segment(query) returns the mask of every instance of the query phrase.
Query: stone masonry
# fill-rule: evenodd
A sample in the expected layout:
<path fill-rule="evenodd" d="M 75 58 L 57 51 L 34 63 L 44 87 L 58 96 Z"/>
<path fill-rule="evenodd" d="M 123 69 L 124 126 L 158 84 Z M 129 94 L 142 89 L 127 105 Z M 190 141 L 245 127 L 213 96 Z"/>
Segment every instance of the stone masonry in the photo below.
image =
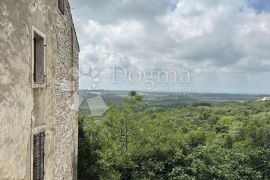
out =
<path fill-rule="evenodd" d="M 0 180 L 19 180 L 24 179 L 29 180 L 34 179 L 33 176 L 33 138 L 34 134 L 42 130 L 45 130 L 45 142 L 44 179 L 49 180 L 68 180 L 77 178 L 77 143 L 78 135 L 76 102 L 78 90 L 78 61 L 79 47 L 68 0 L 63 0 L 64 6 L 64 11 L 60 12 L 58 0 L 0 0 Z M 44 76 L 45 80 L 43 84 L 35 84 L 33 77 L 34 72 L 33 59 L 37 56 L 33 47 L 33 40 L 35 33 L 39 33 L 44 39 Z"/>

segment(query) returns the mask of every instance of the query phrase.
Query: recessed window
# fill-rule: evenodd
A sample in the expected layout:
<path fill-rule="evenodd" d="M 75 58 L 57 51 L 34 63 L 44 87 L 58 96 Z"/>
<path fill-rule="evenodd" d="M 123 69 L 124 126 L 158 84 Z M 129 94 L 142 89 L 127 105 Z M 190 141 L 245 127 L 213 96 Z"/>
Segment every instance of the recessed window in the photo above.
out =
<path fill-rule="evenodd" d="M 64 0 L 58 0 L 58 6 L 62 14 L 64 14 L 65 10 L 65 5 Z"/>
<path fill-rule="evenodd" d="M 37 84 L 43 84 L 45 82 L 44 67 L 44 38 L 38 34 L 39 33 L 34 32 L 34 38 L 33 42 L 34 46 L 34 82 Z"/>
<path fill-rule="evenodd" d="M 45 144 L 45 131 L 43 131 L 39 133 L 34 135 L 33 140 L 33 179 L 36 180 L 43 180 L 44 178 L 45 171 L 44 170 L 45 148 L 44 150 Z"/>

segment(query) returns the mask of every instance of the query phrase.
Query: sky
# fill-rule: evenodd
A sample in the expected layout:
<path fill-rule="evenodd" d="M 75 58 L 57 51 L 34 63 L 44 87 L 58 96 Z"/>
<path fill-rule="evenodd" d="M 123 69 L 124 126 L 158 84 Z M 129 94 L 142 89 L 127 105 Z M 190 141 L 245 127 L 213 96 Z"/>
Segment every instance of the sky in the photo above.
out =
<path fill-rule="evenodd" d="M 264 0 L 97 0 L 70 0 L 73 16 L 80 45 L 80 89 L 87 89 L 140 90 L 151 91 L 203 92 L 248 93 L 270 93 L 270 85 L 269 81 L 270 69 L 270 0 Z"/>

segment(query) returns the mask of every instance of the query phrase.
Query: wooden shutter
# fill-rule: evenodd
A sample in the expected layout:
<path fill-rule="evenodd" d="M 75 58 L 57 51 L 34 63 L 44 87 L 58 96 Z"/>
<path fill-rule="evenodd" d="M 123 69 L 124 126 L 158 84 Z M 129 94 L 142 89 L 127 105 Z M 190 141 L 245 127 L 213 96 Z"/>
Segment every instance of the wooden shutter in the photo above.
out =
<path fill-rule="evenodd" d="M 58 0 L 58 6 L 62 14 L 64 14 L 65 7 L 64 0 Z"/>
<path fill-rule="evenodd" d="M 44 160 L 45 154 L 44 150 L 45 144 L 45 131 L 43 131 L 39 133 L 35 135 L 34 134 L 33 142 L 34 140 L 33 144 L 34 148 L 33 146 L 33 179 L 36 180 L 43 180 L 44 178 Z"/>
<path fill-rule="evenodd" d="M 34 42 L 34 82 L 38 84 L 43 84 L 44 82 L 44 39 L 42 37 L 35 33 Z"/>

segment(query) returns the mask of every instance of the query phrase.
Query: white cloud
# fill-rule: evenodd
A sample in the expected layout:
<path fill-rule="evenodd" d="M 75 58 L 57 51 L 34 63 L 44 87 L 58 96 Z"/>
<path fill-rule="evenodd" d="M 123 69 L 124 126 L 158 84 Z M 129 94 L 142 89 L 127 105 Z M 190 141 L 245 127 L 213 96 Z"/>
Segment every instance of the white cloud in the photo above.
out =
<path fill-rule="evenodd" d="M 83 13 L 75 13 L 75 18 L 80 26 L 77 26 L 81 43 L 81 63 L 87 63 L 99 70 L 104 78 L 104 83 L 100 83 L 100 88 L 112 88 L 113 86 L 109 81 L 112 66 L 121 66 L 130 70 L 147 71 L 168 70 L 166 71 L 184 69 L 190 71 L 195 84 L 207 87 L 214 90 L 226 89 L 226 91 L 240 91 L 241 88 L 254 90 L 256 86 L 267 91 L 270 87 L 266 82 L 268 78 L 261 75 L 256 76 L 253 72 L 263 73 L 267 73 L 270 67 L 270 13 L 266 11 L 259 12 L 252 7 L 244 0 L 223 0 L 219 1 L 213 0 L 194 0 L 138 1 L 125 0 L 119 1 L 90 1 L 71 2 Z M 132 88 L 130 84 L 125 86 L 127 88 Z M 242 87 L 237 86 L 237 81 Z M 80 83 L 86 83 L 87 79 Z M 251 87 L 252 82 L 255 85 Z"/>

